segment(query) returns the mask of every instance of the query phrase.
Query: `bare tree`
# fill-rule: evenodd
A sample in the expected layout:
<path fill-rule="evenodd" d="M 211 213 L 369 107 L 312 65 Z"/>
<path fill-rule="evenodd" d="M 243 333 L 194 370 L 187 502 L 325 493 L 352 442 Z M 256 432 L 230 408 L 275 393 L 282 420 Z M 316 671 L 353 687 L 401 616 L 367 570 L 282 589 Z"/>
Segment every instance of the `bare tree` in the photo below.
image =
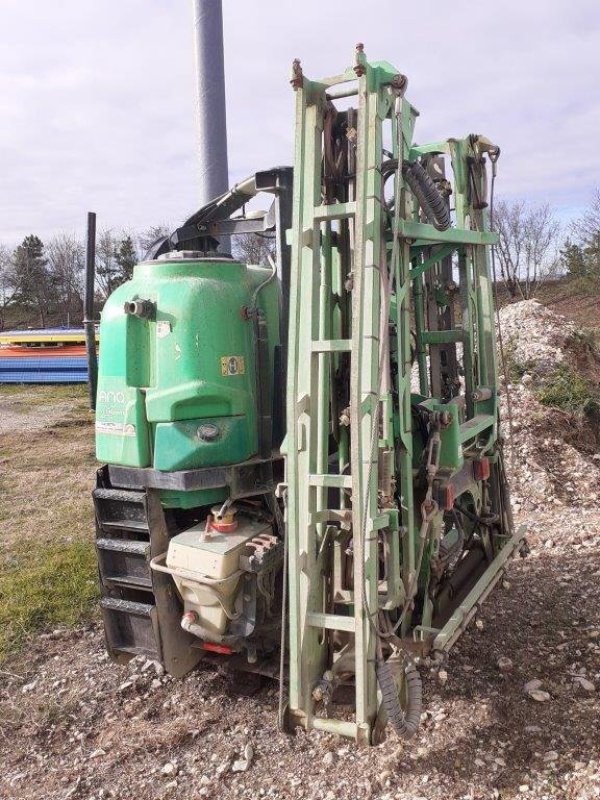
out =
<path fill-rule="evenodd" d="M 55 289 L 57 300 L 63 321 L 68 325 L 72 324 L 75 318 L 81 319 L 83 307 L 83 285 L 84 251 L 83 244 L 72 235 L 61 233 L 50 240 L 46 247 L 46 253 L 50 278 Z"/>
<path fill-rule="evenodd" d="M 590 205 L 581 218 L 572 223 L 573 232 L 585 245 L 596 240 L 600 232 L 600 189 L 596 189 L 592 198 Z"/>
<path fill-rule="evenodd" d="M 496 249 L 502 278 L 511 296 L 529 299 L 533 294 L 540 279 L 554 270 L 557 257 L 556 248 L 560 227 L 549 204 L 534 206 L 520 200 L 512 203 L 501 201 L 496 206 L 493 224 L 499 239 Z"/>
<path fill-rule="evenodd" d="M 4 329 L 6 325 L 6 312 L 8 308 L 13 302 L 19 290 L 19 284 L 15 280 L 12 262 L 12 254 L 10 249 L 6 245 L 0 244 L 0 330 Z"/>
<path fill-rule="evenodd" d="M 233 255 L 241 261 L 247 264 L 269 266 L 269 258 L 275 258 L 275 237 L 271 235 L 265 234 L 248 233 L 235 236 L 233 244 Z"/>
<path fill-rule="evenodd" d="M 583 272 L 587 278 L 597 283 L 600 278 L 600 189 L 596 189 L 589 206 L 580 219 L 573 222 L 571 227 L 573 233 L 578 240 L 583 262 Z"/>
<path fill-rule="evenodd" d="M 151 226 L 138 234 L 137 240 L 142 259 L 154 243 L 155 244 L 159 240 L 169 235 L 170 231 L 168 227 L 164 224 Z"/>

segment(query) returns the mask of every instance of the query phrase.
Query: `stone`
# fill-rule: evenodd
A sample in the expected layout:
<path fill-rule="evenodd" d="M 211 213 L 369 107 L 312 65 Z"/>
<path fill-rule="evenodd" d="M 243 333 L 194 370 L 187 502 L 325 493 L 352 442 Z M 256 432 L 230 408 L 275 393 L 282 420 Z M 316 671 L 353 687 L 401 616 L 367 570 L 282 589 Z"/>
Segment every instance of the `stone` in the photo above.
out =
<path fill-rule="evenodd" d="M 528 682 L 524 685 L 523 689 L 525 693 L 530 693 L 530 692 L 540 688 L 542 685 L 542 681 L 538 679 L 533 679 Z"/>
<path fill-rule="evenodd" d="M 528 693 L 530 697 L 534 700 L 538 702 L 545 702 L 551 699 L 551 695 L 546 691 L 535 689 Z"/>
<path fill-rule="evenodd" d="M 254 753 L 253 746 L 249 743 L 247 743 L 244 749 L 243 757 L 234 761 L 231 768 L 232 772 L 244 772 L 248 770 L 252 761 Z"/>

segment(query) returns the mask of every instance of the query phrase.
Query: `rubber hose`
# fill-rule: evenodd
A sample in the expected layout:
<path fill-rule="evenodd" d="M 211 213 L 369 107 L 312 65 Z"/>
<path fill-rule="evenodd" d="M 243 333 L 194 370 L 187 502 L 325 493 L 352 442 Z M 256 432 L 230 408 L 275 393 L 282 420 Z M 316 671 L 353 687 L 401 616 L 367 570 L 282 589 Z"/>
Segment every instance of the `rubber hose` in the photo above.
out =
<path fill-rule="evenodd" d="M 391 666 L 388 662 L 378 660 L 376 666 L 376 675 L 382 694 L 382 701 L 389 721 L 400 737 L 407 740 L 413 737 L 416 733 L 420 724 L 422 709 L 422 685 L 420 675 L 414 664 L 408 664 L 405 669 L 405 676 L 407 693 L 407 709 L 403 711 L 398 693 L 398 689 Z"/>
<path fill-rule="evenodd" d="M 447 230 L 450 226 L 450 214 L 447 204 L 430 176 L 419 162 L 404 161 L 402 165 L 402 174 L 430 222 L 439 230 Z"/>

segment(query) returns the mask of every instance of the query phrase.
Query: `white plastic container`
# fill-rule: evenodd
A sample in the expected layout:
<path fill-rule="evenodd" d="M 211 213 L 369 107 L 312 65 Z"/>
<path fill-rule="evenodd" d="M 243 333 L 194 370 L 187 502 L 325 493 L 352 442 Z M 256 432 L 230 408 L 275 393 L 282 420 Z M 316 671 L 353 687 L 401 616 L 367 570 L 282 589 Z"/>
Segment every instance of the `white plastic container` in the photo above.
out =
<path fill-rule="evenodd" d="M 222 533 L 212 530 L 206 535 L 204 521 L 171 538 L 165 563 L 173 577 L 184 604 L 184 612 L 193 611 L 198 615 L 198 624 L 213 635 L 224 634 L 228 617 L 235 615 L 235 603 L 241 575 L 239 564 L 240 555 L 244 554 L 249 541 L 260 534 L 271 533 L 271 527 L 264 523 L 238 517 L 238 527 L 234 532 Z"/>

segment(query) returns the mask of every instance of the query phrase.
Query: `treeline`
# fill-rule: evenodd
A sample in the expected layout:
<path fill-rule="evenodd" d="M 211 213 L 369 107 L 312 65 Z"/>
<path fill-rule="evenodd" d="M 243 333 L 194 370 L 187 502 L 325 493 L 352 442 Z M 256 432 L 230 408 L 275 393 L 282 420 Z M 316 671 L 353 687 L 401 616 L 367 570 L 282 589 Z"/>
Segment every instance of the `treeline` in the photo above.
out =
<path fill-rule="evenodd" d="M 73 235 L 61 233 L 44 242 L 36 235 L 29 235 L 13 250 L 0 243 L 0 331 L 8 326 L 6 321 L 10 318 L 10 327 L 64 325 L 76 326 L 81 324 L 83 317 L 85 243 Z M 165 226 L 154 226 L 139 234 L 110 230 L 100 231 L 96 247 L 96 302 L 100 306 L 115 287 L 131 277 L 134 265 L 140 261 L 152 243 L 167 232 Z"/>
<path fill-rule="evenodd" d="M 560 224 L 550 204 L 533 205 L 521 200 L 510 202 L 500 200 L 491 211 L 493 227 L 498 235 L 498 243 L 494 250 L 495 280 L 504 283 L 510 295 L 518 299 L 527 299 L 534 296 L 540 281 L 565 277 L 578 281 L 584 291 L 600 291 L 600 190 L 597 189 L 583 215 L 566 226 Z M 44 243 L 35 235 L 27 236 L 14 251 L 0 244 L 0 330 L 6 327 L 8 316 L 12 327 L 35 324 L 44 327 L 51 325 L 80 325 L 83 317 L 84 243 L 72 235 L 60 234 Z M 99 232 L 96 251 L 96 298 L 99 306 L 116 287 L 131 277 L 134 265 L 140 261 L 153 243 L 168 232 L 165 226 L 154 226 L 139 234 L 111 230 Z M 248 263 L 268 265 L 273 255 L 273 239 L 247 234 L 234 238 L 233 251 L 235 256 Z"/>
<path fill-rule="evenodd" d="M 502 281 L 513 298 L 526 299 L 533 297 L 540 281 L 565 277 L 579 281 L 583 290 L 594 291 L 600 287 L 600 190 L 596 190 L 590 204 L 582 216 L 566 226 L 560 224 L 550 204 L 533 205 L 521 200 L 512 202 L 500 201 L 493 210 L 493 227 L 500 238 L 494 252 L 498 263 L 497 279 Z"/>
<path fill-rule="evenodd" d="M 600 190 L 597 190 L 591 204 L 580 219 L 575 221 L 572 226 L 572 237 L 567 238 L 561 251 L 561 258 L 568 272 L 584 283 L 596 288 L 600 285 Z"/>

